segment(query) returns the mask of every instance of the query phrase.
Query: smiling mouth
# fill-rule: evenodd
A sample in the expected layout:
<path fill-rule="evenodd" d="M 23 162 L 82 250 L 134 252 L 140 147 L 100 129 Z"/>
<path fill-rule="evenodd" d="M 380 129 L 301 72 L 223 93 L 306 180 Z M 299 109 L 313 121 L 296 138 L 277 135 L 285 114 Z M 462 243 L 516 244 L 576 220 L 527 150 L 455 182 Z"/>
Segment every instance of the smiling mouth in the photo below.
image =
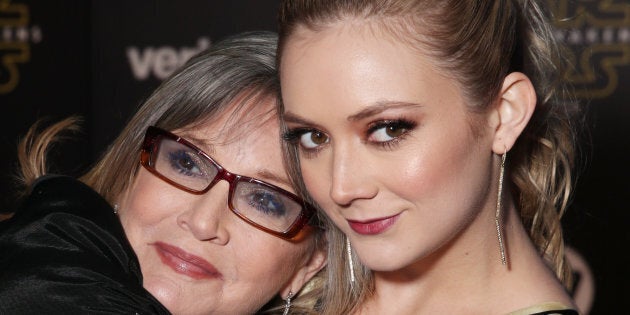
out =
<path fill-rule="evenodd" d="M 392 226 L 398 220 L 400 213 L 392 216 L 381 218 L 364 221 L 350 220 L 348 219 L 347 221 L 352 230 L 359 234 L 366 235 L 376 235 L 384 232 Z"/>
<path fill-rule="evenodd" d="M 161 242 L 155 242 L 153 245 L 163 264 L 167 265 L 177 273 L 182 274 L 194 279 L 220 279 L 223 277 L 214 266 L 204 259 L 198 256 L 189 253 L 178 247 Z"/>

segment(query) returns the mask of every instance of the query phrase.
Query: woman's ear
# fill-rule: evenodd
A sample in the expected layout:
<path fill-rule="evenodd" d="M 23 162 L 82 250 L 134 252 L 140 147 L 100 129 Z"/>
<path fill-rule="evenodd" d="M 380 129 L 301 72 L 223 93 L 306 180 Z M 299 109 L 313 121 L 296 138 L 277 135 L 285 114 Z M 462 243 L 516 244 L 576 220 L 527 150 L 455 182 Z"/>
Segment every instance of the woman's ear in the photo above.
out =
<path fill-rule="evenodd" d="M 499 121 L 495 131 L 492 149 L 495 154 L 502 154 L 510 150 L 520 135 L 527 125 L 535 109 L 537 100 L 535 89 L 529 79 L 525 74 L 518 72 L 512 72 L 504 80 L 496 110 L 498 115 Z"/>
<path fill-rule="evenodd" d="M 290 291 L 295 294 L 302 289 L 302 287 L 326 265 L 327 259 L 327 255 L 326 250 L 322 248 L 318 248 L 313 251 L 307 263 L 296 271 L 292 278 L 288 281 L 286 286 L 280 291 L 280 295 L 284 300 L 288 295 Z"/>

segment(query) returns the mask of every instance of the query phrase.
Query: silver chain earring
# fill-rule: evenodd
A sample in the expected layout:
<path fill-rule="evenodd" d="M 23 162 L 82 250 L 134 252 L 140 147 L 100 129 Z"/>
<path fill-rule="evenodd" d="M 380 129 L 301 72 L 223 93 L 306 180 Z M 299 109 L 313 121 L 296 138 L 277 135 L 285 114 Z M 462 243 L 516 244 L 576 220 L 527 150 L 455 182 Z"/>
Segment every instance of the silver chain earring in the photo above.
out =
<path fill-rule="evenodd" d="M 350 274 L 350 282 L 351 288 L 353 288 L 355 280 L 354 267 L 352 256 L 352 250 L 350 241 L 348 237 L 346 235 L 346 247 L 348 259 L 348 263 Z"/>
<path fill-rule="evenodd" d="M 500 252 L 502 265 L 507 265 L 506 256 L 502 234 L 502 230 L 500 225 L 502 202 L 502 194 L 504 177 L 506 156 L 507 154 L 507 148 L 502 156 L 500 171 L 497 202 L 495 217 L 495 222 Z"/>
<path fill-rule="evenodd" d="M 285 303 L 283 315 L 285 315 L 289 314 L 289 311 L 291 307 L 291 298 L 293 297 L 293 293 L 294 292 L 290 291 L 286 299 L 285 298 Z"/>
<path fill-rule="evenodd" d="M 118 204 L 114 204 L 113 209 L 114 209 L 113 213 L 117 215 L 118 214 L 119 206 Z"/>

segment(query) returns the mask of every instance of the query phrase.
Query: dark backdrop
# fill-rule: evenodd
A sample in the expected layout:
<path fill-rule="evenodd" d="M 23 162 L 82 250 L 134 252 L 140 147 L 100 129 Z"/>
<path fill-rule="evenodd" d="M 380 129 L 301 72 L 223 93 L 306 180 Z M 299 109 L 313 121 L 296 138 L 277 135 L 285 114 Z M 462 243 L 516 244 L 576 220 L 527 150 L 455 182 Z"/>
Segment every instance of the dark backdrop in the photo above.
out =
<path fill-rule="evenodd" d="M 16 166 L 15 149 L 18 138 L 39 118 L 57 120 L 74 114 L 84 117 L 83 132 L 56 149 L 53 159 L 58 171 L 78 175 L 97 159 L 139 105 L 160 82 L 189 56 L 228 35 L 247 30 L 275 30 L 276 0 L 194 1 L 143 0 L 139 1 L 112 0 L 108 1 L 62 0 L 54 1 L 0 0 L 0 210 L 9 211 L 14 208 L 13 175 Z M 627 311 L 622 307 L 624 298 L 630 297 L 629 280 L 630 209 L 626 204 L 630 190 L 630 27 L 630 2 L 626 0 L 550 0 L 559 19 L 569 17 L 556 24 L 557 35 L 571 47 L 575 67 L 570 76 L 577 93 L 589 114 L 592 144 L 585 146 L 584 155 L 587 163 L 578 185 L 573 204 L 564 221 L 567 241 L 577 255 L 572 261 L 580 271 L 575 289 L 582 304 L 591 309 L 590 314 L 604 314 Z"/>

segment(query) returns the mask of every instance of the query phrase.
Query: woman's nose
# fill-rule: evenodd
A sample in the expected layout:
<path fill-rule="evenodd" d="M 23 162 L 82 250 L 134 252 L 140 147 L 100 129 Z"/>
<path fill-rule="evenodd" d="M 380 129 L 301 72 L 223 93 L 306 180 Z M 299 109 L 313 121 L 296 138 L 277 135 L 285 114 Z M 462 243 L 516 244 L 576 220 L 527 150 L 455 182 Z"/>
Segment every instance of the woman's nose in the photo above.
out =
<path fill-rule="evenodd" d="M 223 245 L 227 243 L 229 239 L 229 233 L 227 227 L 228 222 L 230 218 L 228 216 L 232 215 L 228 207 L 228 201 L 229 187 L 228 183 L 224 181 L 220 181 L 213 186 L 209 191 L 202 195 L 197 196 L 177 218 L 177 224 L 183 229 L 191 233 L 197 239 L 203 241 L 209 241 L 214 243 Z"/>
<path fill-rule="evenodd" d="M 330 189 L 330 196 L 334 202 L 341 206 L 348 206 L 357 199 L 370 199 L 376 196 L 378 189 L 374 182 L 370 179 L 369 172 L 370 165 L 365 164 L 365 157 L 360 149 L 356 150 L 347 145 L 341 148 L 335 148 L 332 161 L 332 177 Z"/>

